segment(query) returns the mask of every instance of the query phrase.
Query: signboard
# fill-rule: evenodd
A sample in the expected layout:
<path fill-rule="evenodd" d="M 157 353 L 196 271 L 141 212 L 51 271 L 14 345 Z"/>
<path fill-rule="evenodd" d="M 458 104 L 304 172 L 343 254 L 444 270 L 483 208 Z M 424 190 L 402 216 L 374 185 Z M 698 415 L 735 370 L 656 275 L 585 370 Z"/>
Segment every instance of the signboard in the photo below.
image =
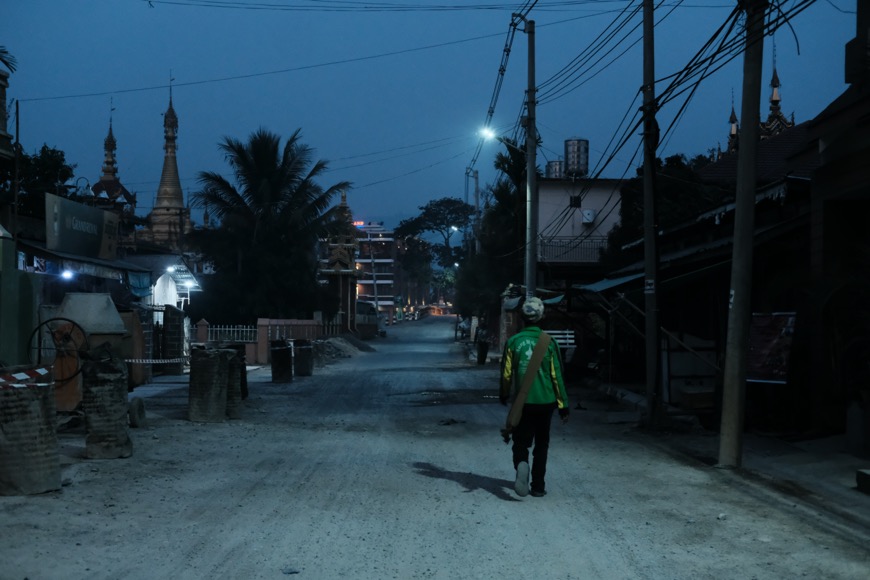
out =
<path fill-rule="evenodd" d="M 787 382 L 788 369 L 795 326 L 796 313 L 792 312 L 765 314 L 753 313 L 750 329 L 750 345 L 747 366 L 747 382 L 779 383 L 783 384 Z"/>
<path fill-rule="evenodd" d="M 46 218 L 46 249 L 106 260 L 117 259 L 118 216 L 112 213 L 85 205 L 51 194 L 45 194 Z"/>

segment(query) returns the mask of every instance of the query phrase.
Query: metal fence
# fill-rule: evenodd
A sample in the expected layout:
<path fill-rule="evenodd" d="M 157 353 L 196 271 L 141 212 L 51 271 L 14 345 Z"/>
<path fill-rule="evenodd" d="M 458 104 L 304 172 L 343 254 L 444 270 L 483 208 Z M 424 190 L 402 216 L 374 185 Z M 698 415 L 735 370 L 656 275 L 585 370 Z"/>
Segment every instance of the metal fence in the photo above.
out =
<path fill-rule="evenodd" d="M 267 340 L 278 339 L 307 338 L 312 339 L 324 336 L 334 336 L 341 333 L 341 322 L 289 321 L 276 320 L 265 326 L 265 335 Z M 206 341 L 212 343 L 257 343 L 262 328 L 255 325 L 208 325 Z M 190 329 L 190 337 L 197 337 L 197 328 L 194 324 Z"/>
<path fill-rule="evenodd" d="M 256 326 L 230 325 L 223 326 L 221 325 L 209 325 L 207 342 L 218 342 L 223 343 L 227 342 L 240 343 L 253 343 L 257 342 L 257 334 L 258 330 Z M 192 336 L 196 336 L 196 327 L 192 327 Z"/>
<path fill-rule="evenodd" d="M 592 236 L 586 237 L 580 236 L 578 237 L 556 237 L 540 239 L 538 246 L 539 260 L 546 262 L 579 263 L 593 263 L 599 261 L 601 253 L 607 246 L 607 236 Z"/>

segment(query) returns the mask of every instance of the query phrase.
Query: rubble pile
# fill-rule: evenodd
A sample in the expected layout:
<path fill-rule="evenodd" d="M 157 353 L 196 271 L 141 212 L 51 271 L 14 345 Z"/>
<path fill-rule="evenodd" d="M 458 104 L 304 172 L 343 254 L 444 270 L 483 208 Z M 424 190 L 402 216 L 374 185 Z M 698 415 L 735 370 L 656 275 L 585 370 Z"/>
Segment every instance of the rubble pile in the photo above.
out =
<path fill-rule="evenodd" d="M 313 341 L 314 353 L 314 357 L 318 366 L 323 366 L 337 359 L 344 358 L 349 358 L 359 353 L 359 349 L 344 338 L 340 337 L 331 337 L 326 339 Z"/>
<path fill-rule="evenodd" d="M 319 366 L 324 366 L 335 360 L 345 358 L 349 358 L 357 355 L 361 352 L 374 352 L 376 349 L 366 341 L 361 340 L 353 334 L 342 334 L 344 335 L 330 337 L 312 341 L 313 346 L 315 363 Z"/>

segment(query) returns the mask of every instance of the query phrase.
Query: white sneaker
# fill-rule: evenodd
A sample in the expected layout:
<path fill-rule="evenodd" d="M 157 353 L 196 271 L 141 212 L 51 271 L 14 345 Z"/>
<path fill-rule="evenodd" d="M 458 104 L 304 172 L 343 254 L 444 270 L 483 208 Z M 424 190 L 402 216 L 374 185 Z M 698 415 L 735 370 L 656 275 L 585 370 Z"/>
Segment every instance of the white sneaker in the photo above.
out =
<path fill-rule="evenodd" d="M 530 468 L 528 462 L 520 462 L 516 470 L 515 489 L 516 493 L 523 498 L 529 494 L 529 482 Z"/>

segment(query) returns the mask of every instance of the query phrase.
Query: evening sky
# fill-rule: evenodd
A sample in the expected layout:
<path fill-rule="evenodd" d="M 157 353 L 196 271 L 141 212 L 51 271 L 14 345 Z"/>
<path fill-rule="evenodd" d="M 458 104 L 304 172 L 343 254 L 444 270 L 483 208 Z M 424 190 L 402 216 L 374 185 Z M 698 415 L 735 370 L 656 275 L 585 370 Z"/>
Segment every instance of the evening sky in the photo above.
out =
<path fill-rule="evenodd" d="M 445 197 L 474 198 L 472 181 L 466 177 L 473 160 L 483 189 L 497 177 L 491 165 L 499 145 L 480 142 L 478 130 L 488 121 L 498 134 L 515 137 L 527 85 L 528 37 L 518 23 L 497 100 L 494 96 L 513 14 L 530 3 L 484 0 L 479 3 L 445 0 L 364 2 L 360 1 L 255 0 L 4 0 L 0 22 L 0 43 L 18 60 L 8 88 L 9 132 L 16 134 L 14 101 L 19 100 L 18 135 L 25 151 L 32 154 L 45 143 L 64 151 L 78 178 L 98 182 L 104 157 L 103 143 L 112 119 L 120 180 L 138 196 L 138 214 L 147 214 L 153 204 L 163 164 L 163 118 L 171 94 L 179 120 L 178 166 L 186 198 L 197 189 L 197 174 L 202 171 L 230 172 L 217 146 L 225 135 L 244 140 L 261 126 L 286 138 L 298 127 L 318 158 L 330 162 L 322 186 L 345 180 L 354 183 L 347 199 L 356 219 L 395 225 L 430 200 Z M 595 173 L 625 117 L 636 113 L 642 72 L 640 15 L 627 16 L 640 1 L 540 0 L 527 16 L 536 22 L 536 85 L 553 91 L 537 108 L 539 168 L 562 155 L 564 140 L 576 136 L 590 141 L 590 167 Z M 761 114 L 767 116 L 774 57 L 781 84 L 782 109 L 799 123 L 813 118 L 844 90 L 844 44 L 855 36 L 855 0 L 818 0 L 765 42 Z M 739 56 L 701 82 L 681 117 L 663 140 L 658 155 L 706 153 L 726 143 L 732 102 L 739 116 L 743 59 Z M 656 92 L 664 91 L 671 75 L 681 70 L 727 20 L 735 0 L 665 0 L 656 10 Z M 625 20 L 626 44 L 605 47 L 574 76 L 555 77 L 613 24 Z M 629 132 L 628 143 L 599 174 L 604 177 L 633 176 L 640 135 Z M 669 129 L 685 98 L 666 103 L 658 115 L 662 130 Z M 801 2 L 788 0 L 779 3 L 785 13 Z"/>

